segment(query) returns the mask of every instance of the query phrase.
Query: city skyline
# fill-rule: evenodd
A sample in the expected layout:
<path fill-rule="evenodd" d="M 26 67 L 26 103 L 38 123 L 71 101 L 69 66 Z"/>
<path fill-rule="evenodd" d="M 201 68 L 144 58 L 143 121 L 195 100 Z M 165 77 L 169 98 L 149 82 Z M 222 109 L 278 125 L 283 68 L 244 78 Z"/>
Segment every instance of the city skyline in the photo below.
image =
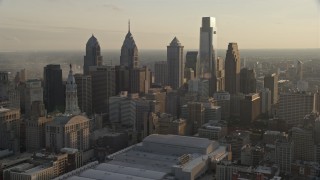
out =
<path fill-rule="evenodd" d="M 164 49 L 171 37 L 178 36 L 184 43 L 186 49 L 199 49 L 199 28 L 201 24 L 201 17 L 211 16 L 216 18 L 219 31 L 218 44 L 218 49 L 226 49 L 228 42 L 236 42 L 244 49 L 257 49 L 270 48 L 274 49 L 297 48 L 320 48 L 319 31 L 320 22 L 319 4 L 317 0 L 304 2 L 298 0 L 290 1 L 286 0 L 281 2 L 273 0 L 268 2 L 247 0 L 243 2 L 232 1 L 206 0 L 200 1 L 188 0 L 181 4 L 165 0 L 160 2 L 154 1 L 139 0 L 134 2 L 126 1 L 111 1 L 105 2 L 101 0 L 89 1 L 80 0 L 76 1 L 72 0 L 64 1 L 59 0 L 53 1 L 46 1 L 34 0 L 26 2 L 21 0 L 1 0 L 0 5 L 0 31 L 1 51 L 56 50 L 78 50 L 83 49 L 83 45 L 92 33 L 99 39 L 102 49 L 120 49 L 127 30 L 127 21 L 131 18 L 131 30 L 140 49 Z M 35 4 L 40 8 L 33 8 Z"/>

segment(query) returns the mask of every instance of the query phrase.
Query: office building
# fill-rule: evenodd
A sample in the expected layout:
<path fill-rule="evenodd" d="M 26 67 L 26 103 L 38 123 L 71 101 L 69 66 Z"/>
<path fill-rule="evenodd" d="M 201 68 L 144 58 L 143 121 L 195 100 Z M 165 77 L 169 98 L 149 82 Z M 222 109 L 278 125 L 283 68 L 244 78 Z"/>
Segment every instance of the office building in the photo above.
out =
<path fill-rule="evenodd" d="M 151 73 L 150 69 L 146 66 L 145 66 L 141 68 L 135 68 L 131 70 L 130 71 L 130 88 L 129 92 L 132 93 L 136 93 L 143 94 L 147 93 L 150 87 L 151 83 Z"/>
<path fill-rule="evenodd" d="M 229 43 L 227 53 L 226 51 L 225 68 L 225 90 L 231 94 L 236 94 L 240 92 L 240 54 L 239 52 L 237 43 Z"/>
<path fill-rule="evenodd" d="M 216 63 L 217 61 L 217 70 L 216 74 L 217 82 L 216 81 L 217 92 L 224 91 L 225 89 L 225 64 L 224 60 L 220 57 L 218 57 Z"/>
<path fill-rule="evenodd" d="M 279 104 L 278 115 L 279 119 L 283 120 L 287 123 L 288 127 L 293 127 L 299 125 L 305 116 L 306 115 L 314 111 L 314 94 L 309 92 L 294 92 L 292 93 L 281 93 L 280 95 Z"/>
<path fill-rule="evenodd" d="M 130 31 L 130 23 L 129 21 L 128 32 L 126 35 L 125 39 L 121 48 L 120 65 L 128 67 L 130 69 L 138 68 L 139 66 L 138 48 L 137 47 L 132 35 Z"/>
<path fill-rule="evenodd" d="M 241 93 L 237 94 L 230 94 L 230 116 L 236 117 L 240 117 L 241 107 L 241 101 L 245 99 L 245 95 Z"/>
<path fill-rule="evenodd" d="M 199 96 L 204 97 L 209 97 L 209 81 L 206 79 L 193 79 L 195 80 L 190 80 L 188 83 L 188 91 L 191 92 L 197 93 Z"/>
<path fill-rule="evenodd" d="M 254 69 L 243 68 L 240 72 L 240 92 L 246 94 L 252 93 L 256 93 L 256 77 Z"/>
<path fill-rule="evenodd" d="M 92 79 L 90 75 L 76 74 L 74 76 L 76 84 L 77 84 L 77 91 L 78 101 L 78 105 L 81 111 L 82 112 L 83 112 L 90 116 L 91 114 L 92 116 Z"/>
<path fill-rule="evenodd" d="M 261 106 L 261 101 L 260 97 L 258 93 L 250 93 L 252 94 L 245 95 L 245 97 L 244 99 L 240 101 L 240 119 L 242 123 L 244 123 L 248 124 L 258 119 L 261 113 L 261 109 L 260 104 Z"/>
<path fill-rule="evenodd" d="M 18 109 L 11 109 L 0 107 L 0 149 L 7 149 L 11 150 L 15 153 L 19 153 L 20 151 L 20 126 L 21 122 L 20 115 L 20 110 Z"/>
<path fill-rule="evenodd" d="M 42 101 L 34 101 L 31 106 L 31 118 L 26 120 L 25 124 L 26 126 L 26 150 L 29 152 L 34 152 L 38 150 L 42 149 L 46 147 L 45 140 L 46 140 L 45 135 L 45 130 L 46 124 L 52 121 L 52 117 L 48 117 L 43 103 Z"/>
<path fill-rule="evenodd" d="M 224 120 L 228 120 L 230 116 L 230 94 L 227 92 L 219 91 L 221 92 L 218 92 L 214 93 L 214 98 L 216 105 L 221 107 L 221 119 Z"/>
<path fill-rule="evenodd" d="M 165 113 L 166 107 L 166 92 L 163 91 L 158 89 L 149 89 L 149 91 L 146 95 L 146 99 L 148 100 L 152 100 L 157 102 L 159 105 L 159 112 L 164 113 Z"/>
<path fill-rule="evenodd" d="M 8 72 L 0 71 L 0 100 L 2 100 L 7 99 L 7 95 L 8 97 L 7 93 L 9 86 L 9 81 L 8 74 L 9 76 Z"/>
<path fill-rule="evenodd" d="M 298 60 L 296 64 L 296 79 L 295 77 L 296 81 L 299 81 L 303 79 L 303 63 L 302 62 Z"/>
<path fill-rule="evenodd" d="M 188 113 L 186 130 L 186 134 L 188 135 L 192 135 L 196 133 L 197 133 L 197 131 L 205 122 L 204 116 L 205 114 L 205 109 L 203 103 L 195 102 L 189 102 L 188 105 Z"/>
<path fill-rule="evenodd" d="M 185 68 L 184 71 L 184 79 L 187 83 L 190 79 L 191 80 L 195 79 L 194 73 L 195 74 L 193 70 L 194 69 L 189 68 Z"/>
<path fill-rule="evenodd" d="M 270 115 L 271 115 L 271 97 L 272 99 L 271 95 L 272 95 L 270 90 L 267 88 L 263 88 L 265 89 L 260 90 L 261 108 L 261 114 Z"/>
<path fill-rule="evenodd" d="M 278 75 L 274 73 L 272 74 L 266 75 L 264 78 L 264 88 L 268 88 L 271 92 L 271 104 L 276 104 L 278 101 Z"/>
<path fill-rule="evenodd" d="M 186 69 L 190 68 L 192 69 L 194 73 L 194 77 L 197 77 L 198 65 L 199 65 L 198 60 L 198 51 L 187 51 L 186 55 L 185 68 Z"/>
<path fill-rule="evenodd" d="M 127 66 L 119 65 L 120 66 L 115 66 L 115 79 L 116 85 L 115 94 L 117 95 L 123 91 L 128 91 L 129 93 L 130 87 L 130 71 L 128 67 Z"/>
<path fill-rule="evenodd" d="M 34 101 L 39 101 L 43 102 L 43 89 L 41 85 L 41 81 L 36 79 L 32 79 L 34 80 L 29 80 L 26 82 L 25 95 L 25 115 L 28 119 L 30 117 L 31 113 L 31 106 Z"/>
<path fill-rule="evenodd" d="M 177 117 L 180 115 L 180 97 L 178 92 L 176 91 L 170 91 L 172 92 L 168 92 L 166 98 L 166 113 L 170 114 Z"/>
<path fill-rule="evenodd" d="M 279 166 L 281 172 L 284 173 L 291 173 L 291 163 L 293 162 L 294 148 L 295 144 L 291 141 L 285 140 L 283 140 L 280 139 L 275 141 L 276 153 L 275 151 L 276 156 L 275 161 L 276 159 L 276 162 Z"/>
<path fill-rule="evenodd" d="M 92 35 L 87 42 L 86 47 L 86 56 L 85 54 L 84 59 L 83 74 L 85 75 L 89 75 L 89 70 L 90 66 L 101 66 L 103 62 L 103 58 L 101 55 L 101 50 L 100 45 L 97 39 Z"/>
<path fill-rule="evenodd" d="M 220 140 L 220 144 L 221 143 L 225 145 L 229 145 L 231 146 L 232 156 L 232 160 L 240 160 L 241 156 L 241 150 L 243 146 L 249 144 L 250 142 L 250 132 L 248 131 L 238 131 L 238 130 L 226 136 Z"/>
<path fill-rule="evenodd" d="M 155 82 L 157 85 L 164 86 L 168 85 L 168 65 L 167 61 L 158 61 L 157 63 L 156 61 L 154 67 L 155 73 L 154 72 L 155 77 Z"/>
<path fill-rule="evenodd" d="M 64 93 L 64 89 L 62 81 L 62 71 L 60 67 L 60 65 L 51 64 L 44 67 L 44 98 L 45 106 L 48 112 L 58 111 L 63 112 L 64 110 L 65 102 Z"/>
<path fill-rule="evenodd" d="M 203 138 L 207 138 L 211 140 L 217 140 L 217 141 L 221 139 L 222 138 L 227 135 L 228 131 L 227 125 L 225 121 L 211 121 L 203 125 L 198 129 L 199 137 Z"/>
<path fill-rule="evenodd" d="M 115 86 L 116 88 L 115 81 L 115 68 L 112 66 L 98 66 L 94 67 L 91 67 L 90 71 L 92 82 L 92 103 L 93 113 L 98 113 L 96 114 L 103 113 L 107 113 L 108 109 L 108 103 L 109 97 L 114 96 L 115 94 Z"/>
<path fill-rule="evenodd" d="M 315 154 L 314 137 L 312 128 L 303 128 L 293 127 L 291 130 L 291 138 L 294 144 L 294 157 L 293 155 L 294 160 L 309 161 L 315 161 Z"/>
<path fill-rule="evenodd" d="M 77 84 L 76 83 L 75 78 L 73 75 L 72 67 L 70 63 L 70 69 L 68 77 L 66 84 L 66 99 L 65 114 L 73 115 L 77 115 L 80 114 L 80 110 L 78 104 L 77 88 Z"/>
<path fill-rule="evenodd" d="M 180 135 L 185 135 L 186 121 L 185 119 L 177 119 L 176 117 L 169 114 L 163 113 L 161 113 L 158 118 L 158 125 L 156 129 L 156 133 L 165 135 L 169 134 Z"/>
<path fill-rule="evenodd" d="M 59 152 L 63 148 L 72 148 L 77 149 L 81 151 L 89 150 L 89 120 L 87 117 L 80 115 L 75 116 L 60 116 L 56 117 L 50 122 L 46 124 L 46 148 L 52 151 Z"/>
<path fill-rule="evenodd" d="M 211 95 L 215 92 L 217 91 L 216 82 L 216 76 L 217 62 L 216 64 L 217 56 L 217 36 L 216 19 L 213 17 L 203 17 L 202 20 L 202 26 L 200 29 L 200 37 L 199 58 L 199 72 L 197 72 L 197 77 L 202 78 L 204 78 L 210 80 L 209 82 L 210 86 L 209 94 Z"/>
<path fill-rule="evenodd" d="M 87 165 L 86 167 L 77 169 L 74 171 L 59 177 L 61 179 L 67 179 L 71 180 L 88 178 L 86 179 L 130 179 L 134 180 L 161 179 L 168 179 L 187 180 L 198 179 L 207 174 L 207 171 L 217 163 L 223 160 L 228 156 L 227 147 L 220 145 L 217 141 L 213 141 L 203 138 L 173 135 L 161 135 L 155 134 L 147 137 L 141 143 L 112 154 L 108 156 L 109 161 L 101 164 L 93 163 Z"/>
<path fill-rule="evenodd" d="M 173 89 L 179 89 L 182 84 L 183 84 L 184 80 L 184 65 L 183 50 L 184 46 L 182 46 L 179 40 L 175 37 L 171 42 L 169 46 L 167 46 L 167 54 L 168 74 L 168 83 L 171 87 Z"/>

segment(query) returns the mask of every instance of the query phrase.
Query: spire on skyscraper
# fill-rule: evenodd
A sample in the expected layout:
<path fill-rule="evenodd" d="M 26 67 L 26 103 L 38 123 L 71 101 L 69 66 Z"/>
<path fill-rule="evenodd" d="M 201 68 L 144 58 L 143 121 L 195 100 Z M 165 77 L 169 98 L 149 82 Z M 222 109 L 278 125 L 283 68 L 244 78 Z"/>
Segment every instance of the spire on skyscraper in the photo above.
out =
<path fill-rule="evenodd" d="M 135 42 L 133 37 L 130 31 L 131 31 L 130 26 L 130 19 L 128 22 L 128 33 L 127 33 L 121 49 L 120 64 L 127 67 L 132 68 L 138 67 L 138 49 Z"/>

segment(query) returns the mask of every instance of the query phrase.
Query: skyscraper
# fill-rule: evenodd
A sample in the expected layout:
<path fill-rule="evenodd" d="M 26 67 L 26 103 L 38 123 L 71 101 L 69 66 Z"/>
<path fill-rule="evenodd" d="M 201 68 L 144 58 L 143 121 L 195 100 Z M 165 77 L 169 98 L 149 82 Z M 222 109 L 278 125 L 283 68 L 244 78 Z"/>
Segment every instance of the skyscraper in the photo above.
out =
<path fill-rule="evenodd" d="M 256 77 L 254 69 L 242 68 L 240 72 L 240 92 L 245 94 L 254 93 L 256 92 Z"/>
<path fill-rule="evenodd" d="M 115 95 L 115 68 L 112 66 L 99 66 L 101 67 L 96 66 L 98 67 L 91 68 L 90 73 L 92 77 L 92 102 L 93 112 L 96 113 L 104 113 L 108 112 L 108 103 L 109 97 L 110 97 Z"/>
<path fill-rule="evenodd" d="M 64 102 L 65 98 L 64 97 L 64 93 L 62 81 L 62 71 L 59 65 L 53 64 L 51 64 L 44 67 L 44 100 L 46 108 L 48 112 L 52 112 L 55 110 L 59 110 L 62 112 L 64 108 L 63 108 L 65 104 Z"/>
<path fill-rule="evenodd" d="M 158 61 L 160 62 L 155 62 L 154 68 L 155 72 L 155 83 L 159 85 L 164 86 L 168 84 L 168 63 L 165 61 Z"/>
<path fill-rule="evenodd" d="M 66 84 L 66 101 L 65 114 L 69 114 L 76 115 L 80 114 L 80 110 L 78 104 L 77 89 L 77 85 L 75 79 L 73 75 L 72 67 L 70 63 L 70 69 L 68 77 Z"/>
<path fill-rule="evenodd" d="M 11 150 L 16 153 L 16 152 L 20 152 L 20 126 L 21 122 L 20 115 L 20 110 L 18 109 L 9 109 L 1 107 L 0 108 L 0 148 L 3 149 L 7 149 Z"/>
<path fill-rule="evenodd" d="M 74 75 L 77 86 L 77 90 L 78 102 L 79 107 L 81 111 L 81 112 L 85 112 L 87 115 L 91 115 L 92 113 L 92 79 L 90 75 L 76 74 Z"/>
<path fill-rule="evenodd" d="M 184 76 L 184 67 L 183 50 L 184 46 L 182 46 L 178 39 L 175 37 L 171 42 L 169 46 L 167 46 L 167 54 L 168 74 L 168 83 L 173 89 L 177 89 L 183 84 Z"/>
<path fill-rule="evenodd" d="M 194 76 L 196 76 L 198 72 L 198 51 L 189 51 L 186 53 L 186 57 L 185 68 L 191 68 L 194 72 Z"/>
<path fill-rule="evenodd" d="M 101 55 L 101 49 L 98 40 L 92 35 L 88 41 L 86 45 L 86 54 L 84 57 L 84 62 L 83 71 L 84 75 L 88 75 L 89 73 L 89 67 L 92 66 L 101 66 L 103 61 L 103 57 Z"/>
<path fill-rule="evenodd" d="M 119 65 L 117 66 L 115 66 L 115 72 L 116 90 L 116 94 L 122 93 L 120 92 L 122 91 L 129 91 L 130 89 L 130 71 L 128 67 L 127 66 Z"/>
<path fill-rule="evenodd" d="M 43 89 L 41 85 L 41 81 L 36 79 L 31 79 L 33 80 L 29 80 L 26 82 L 25 97 L 25 114 L 27 118 L 29 118 L 31 114 L 31 106 L 34 101 L 39 101 L 43 102 Z"/>
<path fill-rule="evenodd" d="M 229 43 L 227 53 L 226 51 L 225 70 L 225 90 L 231 94 L 236 94 L 240 92 L 240 56 L 237 43 Z"/>
<path fill-rule="evenodd" d="M 264 88 L 268 88 L 271 92 L 271 102 L 272 104 L 276 104 L 278 101 L 278 75 L 275 73 L 271 74 L 269 74 L 264 77 Z"/>
<path fill-rule="evenodd" d="M 146 66 L 145 66 L 141 68 L 135 68 L 130 70 L 130 88 L 129 92 L 132 93 L 140 93 L 144 94 L 147 93 L 150 87 L 151 74 L 150 69 Z"/>
<path fill-rule="evenodd" d="M 202 26 L 200 29 L 200 37 L 199 58 L 199 70 L 197 73 L 197 77 L 208 79 L 212 79 L 210 81 L 210 95 L 212 95 L 215 91 L 216 93 L 216 71 L 217 49 L 217 34 L 216 21 L 214 17 L 203 17 L 202 20 Z"/>
<path fill-rule="evenodd" d="M 120 64 L 121 65 L 129 67 L 131 69 L 139 67 L 138 50 L 138 49 L 132 35 L 130 31 L 130 23 L 129 21 L 128 32 L 126 36 L 121 49 Z"/>
<path fill-rule="evenodd" d="M 303 63 L 302 62 L 298 60 L 296 66 L 296 81 L 302 80 L 303 76 Z"/>

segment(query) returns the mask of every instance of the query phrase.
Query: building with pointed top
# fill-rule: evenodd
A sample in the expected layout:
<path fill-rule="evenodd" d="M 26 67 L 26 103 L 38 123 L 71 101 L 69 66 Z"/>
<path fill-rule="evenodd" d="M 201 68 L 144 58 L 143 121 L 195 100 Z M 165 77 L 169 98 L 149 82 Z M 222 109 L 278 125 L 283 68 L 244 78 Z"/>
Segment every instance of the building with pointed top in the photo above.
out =
<path fill-rule="evenodd" d="M 70 63 L 70 69 L 68 77 L 66 84 L 66 103 L 65 114 L 69 114 L 76 115 L 80 114 L 80 110 L 78 104 L 77 89 L 77 85 L 75 79 L 74 75 L 73 77 L 72 65 Z"/>
<path fill-rule="evenodd" d="M 177 89 L 183 84 L 184 76 L 184 67 L 183 50 L 184 46 L 182 46 L 179 40 L 175 37 L 171 42 L 169 46 L 167 46 L 167 58 L 168 70 L 168 74 L 169 80 L 168 78 L 168 83 L 173 89 Z"/>
<path fill-rule="evenodd" d="M 138 49 L 132 35 L 130 31 L 130 22 L 129 20 L 128 31 L 128 32 L 126 36 L 121 49 L 120 64 L 121 65 L 129 67 L 131 69 L 139 67 Z"/>
<path fill-rule="evenodd" d="M 229 43 L 228 48 L 226 55 L 225 64 L 225 90 L 231 94 L 236 94 L 240 92 L 240 54 L 239 52 L 237 43 Z"/>
<path fill-rule="evenodd" d="M 101 66 L 103 61 L 103 57 L 101 55 L 101 50 L 100 45 L 96 37 L 95 38 L 93 34 L 89 39 L 86 45 L 86 54 L 84 57 L 84 62 L 83 71 L 84 75 L 88 75 L 89 73 L 89 67 L 92 66 Z"/>

